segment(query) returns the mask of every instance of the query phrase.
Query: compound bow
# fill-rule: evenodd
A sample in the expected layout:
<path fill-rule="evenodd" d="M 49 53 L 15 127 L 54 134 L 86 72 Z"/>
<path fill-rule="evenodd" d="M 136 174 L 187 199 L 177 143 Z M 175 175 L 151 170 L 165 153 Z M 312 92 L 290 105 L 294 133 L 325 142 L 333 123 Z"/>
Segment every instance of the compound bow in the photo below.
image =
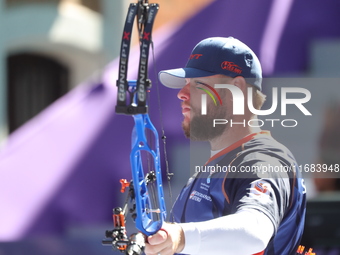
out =
<path fill-rule="evenodd" d="M 135 125 L 132 134 L 132 149 L 130 155 L 130 161 L 132 173 L 132 181 L 121 180 L 122 188 L 123 193 L 128 186 L 129 190 L 127 200 L 123 209 L 119 207 L 113 209 L 113 217 L 114 229 L 106 231 L 106 239 L 101 242 L 105 245 L 109 245 L 118 250 L 126 254 L 142 254 L 145 245 L 144 235 L 148 236 L 157 232 L 161 227 L 166 217 L 166 213 L 160 164 L 159 136 L 148 115 L 147 92 L 151 86 L 151 82 L 148 78 L 148 60 L 152 29 L 155 18 L 159 8 L 159 4 L 149 4 L 147 0 L 139 0 L 138 3 L 131 3 L 129 7 L 126 19 L 122 38 L 120 55 L 117 98 L 116 113 L 119 114 L 131 115 L 134 119 Z M 137 19 L 140 45 L 140 55 L 137 81 L 128 81 L 127 76 L 130 47 L 133 24 L 135 19 Z M 142 233 L 132 234 L 128 239 L 125 227 L 125 217 L 127 213 L 127 207 L 129 200 L 133 203 L 130 212 L 135 221 L 136 227 Z M 151 162 L 153 170 L 144 175 L 144 166 Z M 146 135 L 146 131 L 150 132 L 153 139 L 152 144 Z M 171 176 L 167 168 L 168 180 Z"/>

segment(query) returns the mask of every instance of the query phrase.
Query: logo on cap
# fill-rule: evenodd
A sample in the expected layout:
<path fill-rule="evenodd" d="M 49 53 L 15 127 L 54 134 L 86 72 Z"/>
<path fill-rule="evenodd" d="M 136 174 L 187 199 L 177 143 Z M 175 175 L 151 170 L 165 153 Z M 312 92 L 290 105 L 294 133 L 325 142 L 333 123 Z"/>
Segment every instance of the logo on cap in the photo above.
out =
<path fill-rule="evenodd" d="M 242 72 L 241 66 L 240 68 L 237 64 L 236 64 L 232 62 L 228 61 L 225 61 L 221 63 L 221 68 L 225 70 L 228 70 L 237 74 L 241 74 Z"/>
<path fill-rule="evenodd" d="M 191 54 L 190 57 L 190 59 L 198 59 L 204 54 Z"/>

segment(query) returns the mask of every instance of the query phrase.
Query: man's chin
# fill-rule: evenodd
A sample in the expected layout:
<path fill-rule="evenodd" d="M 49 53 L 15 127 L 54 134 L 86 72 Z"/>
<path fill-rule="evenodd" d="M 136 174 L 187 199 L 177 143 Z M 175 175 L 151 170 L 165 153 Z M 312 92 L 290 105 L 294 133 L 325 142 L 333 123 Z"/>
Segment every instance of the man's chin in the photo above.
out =
<path fill-rule="evenodd" d="M 227 125 L 219 125 L 215 127 L 213 127 L 213 120 L 212 118 L 204 117 L 196 117 L 189 121 L 186 117 L 183 121 L 182 126 L 183 130 L 186 137 L 189 138 L 194 141 L 210 141 L 219 137 L 223 134 L 227 127 Z"/>
<path fill-rule="evenodd" d="M 184 132 L 184 134 L 186 138 L 190 138 L 190 124 L 184 120 L 182 123 L 182 128 Z"/>

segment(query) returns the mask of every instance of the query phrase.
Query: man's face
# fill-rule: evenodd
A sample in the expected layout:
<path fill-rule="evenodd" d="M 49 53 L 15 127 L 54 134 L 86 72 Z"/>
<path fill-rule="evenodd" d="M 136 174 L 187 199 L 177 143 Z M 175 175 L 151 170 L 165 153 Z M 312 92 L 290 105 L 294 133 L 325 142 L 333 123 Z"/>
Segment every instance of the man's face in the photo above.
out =
<path fill-rule="evenodd" d="M 186 79 L 186 85 L 182 88 L 178 94 L 178 98 L 182 101 L 182 112 L 184 119 L 182 125 L 186 137 L 200 141 L 208 141 L 218 137 L 224 132 L 228 125 L 218 125 L 213 128 L 213 119 L 230 119 L 232 116 L 232 112 L 230 108 L 230 97 L 228 98 L 226 90 L 220 89 L 216 91 L 222 99 L 222 106 L 218 101 L 216 106 L 211 97 L 207 94 L 207 114 L 202 116 L 201 110 L 202 94 L 206 94 L 206 91 L 210 91 L 209 86 L 213 88 L 215 84 L 225 84 L 231 81 L 233 78 L 226 78 L 225 76 L 215 75 L 214 76 L 195 78 Z"/>

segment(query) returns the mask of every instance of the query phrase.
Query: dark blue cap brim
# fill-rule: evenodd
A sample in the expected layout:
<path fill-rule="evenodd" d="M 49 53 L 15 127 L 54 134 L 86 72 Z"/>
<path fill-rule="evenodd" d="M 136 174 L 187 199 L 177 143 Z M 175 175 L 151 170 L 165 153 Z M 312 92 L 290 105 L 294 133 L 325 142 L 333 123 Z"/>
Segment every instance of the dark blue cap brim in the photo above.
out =
<path fill-rule="evenodd" d="M 195 68 L 191 68 L 187 67 L 188 68 L 181 68 L 162 71 L 159 74 L 159 79 L 162 84 L 167 87 L 171 88 L 175 88 L 179 89 L 184 87 L 186 83 L 185 78 L 205 77 L 209 76 L 216 75 L 216 73 L 209 72 L 201 70 Z"/>

